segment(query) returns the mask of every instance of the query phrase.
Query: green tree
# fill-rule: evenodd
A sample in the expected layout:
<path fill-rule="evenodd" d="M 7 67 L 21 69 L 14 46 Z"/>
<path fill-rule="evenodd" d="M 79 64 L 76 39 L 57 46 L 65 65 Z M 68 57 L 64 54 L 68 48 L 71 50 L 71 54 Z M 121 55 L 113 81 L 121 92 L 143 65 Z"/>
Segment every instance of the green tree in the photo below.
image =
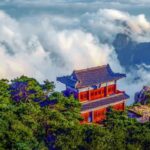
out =
<path fill-rule="evenodd" d="M 96 124 L 79 124 L 82 119 L 80 114 L 81 104 L 73 96 L 65 97 L 59 92 L 54 92 L 54 83 L 47 80 L 42 84 L 41 84 L 33 78 L 31 78 L 24 76 L 15 79 L 10 82 L 5 79 L 0 80 L 0 142 L 0 149 L 4 150 L 7 149 L 28 150 L 35 149 L 44 150 L 48 149 L 53 150 L 98 150 L 135 150 L 145 150 L 150 149 L 150 122 L 143 124 L 139 123 L 134 119 L 129 118 L 127 112 L 117 111 L 110 109 L 107 114 L 107 118 L 104 122 L 103 126 Z M 45 103 L 43 108 L 42 106 L 41 103 Z"/>
<path fill-rule="evenodd" d="M 10 90 L 11 92 L 12 99 L 15 101 L 23 101 L 27 102 L 35 100 L 33 101 L 41 101 L 46 99 L 46 97 L 43 90 L 41 85 L 40 85 L 38 81 L 37 82 L 34 78 L 30 78 L 25 76 L 22 76 L 13 80 L 11 80 Z"/>
<path fill-rule="evenodd" d="M 146 123 L 142 124 L 138 122 L 134 119 L 128 117 L 127 112 L 115 111 L 111 109 L 110 110 L 107 115 L 108 115 L 106 122 L 105 120 L 105 125 L 111 132 L 113 136 L 112 145 L 111 147 L 115 147 L 116 150 L 123 149 L 127 149 L 131 150 L 135 147 L 140 150 L 145 150 L 150 149 L 150 123 Z"/>
<path fill-rule="evenodd" d="M 108 129 L 99 125 L 94 124 L 88 125 L 89 124 L 85 125 L 84 124 L 83 130 L 84 136 L 83 143 L 81 149 L 85 150 L 89 149 L 87 150 L 102 150 L 111 149 L 112 134 L 111 133 Z"/>
<path fill-rule="evenodd" d="M 55 85 L 54 82 L 50 82 L 49 80 L 45 80 L 43 85 L 43 89 L 46 95 L 50 94 L 48 93 L 54 92 Z"/>
<path fill-rule="evenodd" d="M 58 149 L 64 150 L 69 149 L 71 150 L 78 149 L 79 145 L 81 145 L 82 141 L 83 138 L 81 137 L 83 136 L 82 131 L 82 127 L 80 124 L 79 120 L 81 119 L 80 112 L 80 106 L 81 106 L 79 102 L 72 97 L 74 96 L 68 97 L 70 98 L 65 97 L 61 94 L 57 92 L 56 92 L 51 95 L 50 99 L 57 99 L 57 103 L 50 111 L 48 128 L 47 132 L 48 134 L 49 140 L 47 140 L 48 146 L 49 144 L 50 149 L 55 149 L 60 150 Z"/>
<path fill-rule="evenodd" d="M 19 78 L 14 80 L 10 83 L 6 80 L 0 80 L 0 127 L 1 125 L 0 132 L 0 149 L 18 149 L 22 150 L 37 149 L 47 149 L 44 142 L 45 134 L 45 129 L 43 125 L 43 118 L 44 114 L 38 103 L 31 101 L 36 97 L 41 98 L 43 95 L 41 88 L 42 89 L 36 80 L 23 76 Z M 15 98 L 19 95 L 20 100 L 16 102 Z M 31 90 L 35 90 L 37 92 L 32 93 Z M 28 83 L 26 84 L 21 84 L 21 87 L 19 83 Z M 17 91 L 12 91 L 15 90 Z M 23 94 L 25 93 L 26 95 Z"/>

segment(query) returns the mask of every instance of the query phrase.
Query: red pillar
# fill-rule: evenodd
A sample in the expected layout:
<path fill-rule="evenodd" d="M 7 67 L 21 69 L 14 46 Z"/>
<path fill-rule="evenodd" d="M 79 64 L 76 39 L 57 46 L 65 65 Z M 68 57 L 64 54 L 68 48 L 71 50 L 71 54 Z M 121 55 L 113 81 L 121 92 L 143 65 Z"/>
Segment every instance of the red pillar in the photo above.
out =
<path fill-rule="evenodd" d="M 106 98 L 108 95 L 108 85 L 106 85 Z"/>
<path fill-rule="evenodd" d="M 123 110 L 125 110 L 125 102 L 123 102 Z"/>
<path fill-rule="evenodd" d="M 78 93 L 78 99 L 80 102 L 80 93 Z"/>
<path fill-rule="evenodd" d="M 88 99 L 90 102 L 91 98 L 91 93 L 89 89 L 88 91 Z"/>
<path fill-rule="evenodd" d="M 117 91 L 117 81 L 115 81 L 115 94 Z"/>

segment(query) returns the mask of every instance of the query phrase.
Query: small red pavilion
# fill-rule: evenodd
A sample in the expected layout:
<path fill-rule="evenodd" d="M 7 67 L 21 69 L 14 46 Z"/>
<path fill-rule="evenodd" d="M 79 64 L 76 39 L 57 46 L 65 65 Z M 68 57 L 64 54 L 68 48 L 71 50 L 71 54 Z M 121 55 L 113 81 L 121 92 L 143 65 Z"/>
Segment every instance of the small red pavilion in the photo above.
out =
<path fill-rule="evenodd" d="M 112 71 L 109 65 L 104 65 L 102 66 L 94 67 L 86 69 L 80 70 L 74 70 L 72 74 L 68 76 L 58 77 L 57 80 L 58 81 L 66 85 L 66 90 L 64 91 L 63 92 L 65 96 L 69 96 L 73 93 L 74 97 L 80 101 L 82 105 L 81 110 L 81 114 L 83 118 L 83 123 L 92 122 L 100 123 L 101 122 L 106 118 L 106 112 L 108 108 L 108 107 L 112 106 L 114 109 L 123 111 L 125 108 L 125 103 L 126 101 L 129 97 L 126 93 L 117 89 L 117 80 L 118 80 L 127 76 L 125 74 L 115 73 Z"/>

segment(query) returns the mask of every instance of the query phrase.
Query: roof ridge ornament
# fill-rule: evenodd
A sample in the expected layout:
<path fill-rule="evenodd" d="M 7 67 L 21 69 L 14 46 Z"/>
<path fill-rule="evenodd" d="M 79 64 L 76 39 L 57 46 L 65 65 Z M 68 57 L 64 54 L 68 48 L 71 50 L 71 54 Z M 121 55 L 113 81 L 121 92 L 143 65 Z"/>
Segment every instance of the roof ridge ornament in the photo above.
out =
<path fill-rule="evenodd" d="M 84 71 L 82 72 L 87 71 L 97 69 L 109 66 L 109 64 L 105 64 L 107 65 L 104 65 L 93 67 L 83 69 L 75 70 L 73 72 L 77 73 L 80 72 Z"/>

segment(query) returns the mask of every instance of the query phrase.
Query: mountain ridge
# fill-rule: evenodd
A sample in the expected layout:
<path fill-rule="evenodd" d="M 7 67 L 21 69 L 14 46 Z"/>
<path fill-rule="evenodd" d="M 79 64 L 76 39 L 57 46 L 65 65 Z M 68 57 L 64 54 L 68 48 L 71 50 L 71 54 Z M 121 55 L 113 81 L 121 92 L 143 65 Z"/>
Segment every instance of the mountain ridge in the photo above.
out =
<path fill-rule="evenodd" d="M 139 43 L 134 41 L 129 35 L 122 33 L 118 33 L 116 36 L 116 37 L 113 42 L 113 45 L 118 56 L 118 58 L 122 66 L 123 66 L 127 69 L 130 69 L 128 68 L 143 64 L 148 65 L 150 65 L 150 57 L 149 59 L 150 53 L 150 42 L 143 42 Z"/>

